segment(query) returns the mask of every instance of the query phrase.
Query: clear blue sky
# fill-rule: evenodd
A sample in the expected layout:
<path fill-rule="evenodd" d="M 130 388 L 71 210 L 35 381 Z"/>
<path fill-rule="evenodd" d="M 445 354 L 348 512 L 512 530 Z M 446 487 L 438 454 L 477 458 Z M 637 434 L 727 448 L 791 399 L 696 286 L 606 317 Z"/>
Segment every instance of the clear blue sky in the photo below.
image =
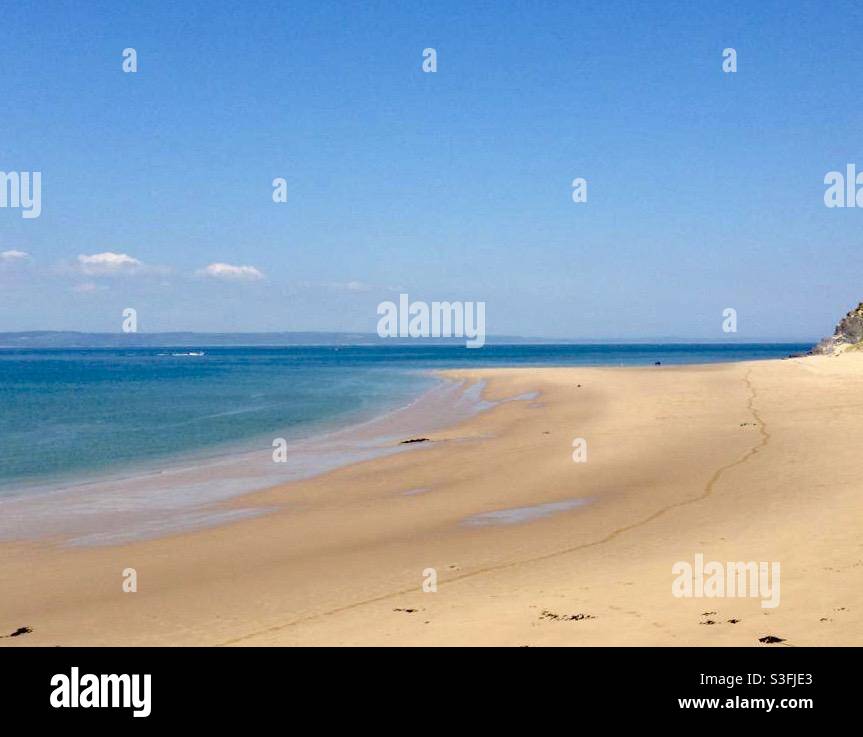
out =
<path fill-rule="evenodd" d="M 722 339 L 722 309 L 733 306 L 739 314 L 739 338 L 818 338 L 863 297 L 863 209 L 826 209 L 824 174 L 863 160 L 860 105 L 863 62 L 863 6 L 854 2 L 277 2 L 8 2 L 0 26 L 0 170 L 43 172 L 43 213 L 25 220 L 18 209 L 0 209 L 0 253 L 17 252 L 0 261 L 0 330 L 63 329 L 118 331 L 124 307 L 138 309 L 141 330 L 376 330 L 376 305 L 405 289 L 414 300 L 485 300 L 488 333 L 553 337 Z M 263 279 L 224 279 L 195 273 L 213 263 L 255 267 Z M 125 254 L 141 264 L 87 267 L 77 257 L 105 253 Z M 138 50 L 138 73 L 123 74 L 121 52 L 129 46 Z M 588 179 L 588 203 L 572 203 L 571 180 Z M 288 203 L 273 204 L 271 180 L 288 180 Z M 422 73 L 422 49 L 438 49 L 438 72 Z M 738 73 L 722 73 L 722 49 L 738 50 Z"/>

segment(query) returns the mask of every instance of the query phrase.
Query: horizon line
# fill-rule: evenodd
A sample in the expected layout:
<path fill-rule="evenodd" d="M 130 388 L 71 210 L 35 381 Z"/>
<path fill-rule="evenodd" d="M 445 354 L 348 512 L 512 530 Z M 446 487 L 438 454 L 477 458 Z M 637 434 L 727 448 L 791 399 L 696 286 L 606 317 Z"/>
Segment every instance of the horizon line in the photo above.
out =
<path fill-rule="evenodd" d="M 60 330 L 0 331 L 0 338 L 16 339 L 74 336 L 121 340 L 128 343 L 139 341 L 149 342 L 160 337 L 208 338 L 253 337 L 261 339 L 279 336 L 315 336 L 332 339 L 345 338 L 359 339 L 375 344 L 410 345 L 414 344 L 441 345 L 461 344 L 459 337 L 383 338 L 376 333 L 368 332 L 329 330 L 255 331 L 211 331 L 177 330 L 148 332 L 140 331 L 131 333 L 106 331 Z M 719 339 L 711 338 L 685 338 L 677 336 L 641 336 L 632 338 L 614 337 L 549 337 L 500 334 L 487 336 L 486 341 L 502 345 L 509 341 L 522 344 L 581 344 L 585 345 L 618 344 L 643 345 L 734 345 L 757 344 L 817 344 L 821 338 L 782 338 L 758 336 Z M 332 340 L 318 345 L 332 345 Z M 0 342 L 0 347 L 21 347 L 5 345 Z"/>

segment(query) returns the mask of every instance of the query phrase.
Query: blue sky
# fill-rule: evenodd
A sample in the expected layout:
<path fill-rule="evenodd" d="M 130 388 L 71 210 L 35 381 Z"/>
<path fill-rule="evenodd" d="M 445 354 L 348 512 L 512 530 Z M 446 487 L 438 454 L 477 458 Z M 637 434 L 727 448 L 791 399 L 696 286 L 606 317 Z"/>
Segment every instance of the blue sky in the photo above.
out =
<path fill-rule="evenodd" d="M 115 2 L 15 3 L 4 8 L 0 37 L 0 171 L 42 171 L 42 215 L 25 220 L 18 209 L 0 208 L 0 253 L 26 253 L 0 259 L 0 330 L 62 329 L 119 331 L 124 307 L 136 308 L 142 331 L 337 330 L 375 332 L 377 304 L 406 290 L 412 299 L 485 301 L 488 333 L 577 338 L 723 340 L 722 310 L 737 309 L 740 339 L 810 339 L 829 333 L 839 317 L 863 297 L 863 208 L 826 209 L 824 174 L 863 160 L 858 82 L 863 64 L 863 8 L 853 2 L 555 2 L 315 3 Z M 263 279 L 201 275 L 213 263 L 254 267 Z M 122 254 L 140 263 L 87 267 L 79 256 Z M 573 204 L 570 183 L 576 176 L 588 179 L 588 202 Z M 138 52 L 138 73 L 123 74 L 121 51 L 130 46 Z M 279 176 L 288 182 L 288 202 L 273 203 L 271 181 Z M 722 49 L 738 51 L 738 72 L 722 73 Z M 438 51 L 438 72 L 422 73 L 422 50 Z"/>

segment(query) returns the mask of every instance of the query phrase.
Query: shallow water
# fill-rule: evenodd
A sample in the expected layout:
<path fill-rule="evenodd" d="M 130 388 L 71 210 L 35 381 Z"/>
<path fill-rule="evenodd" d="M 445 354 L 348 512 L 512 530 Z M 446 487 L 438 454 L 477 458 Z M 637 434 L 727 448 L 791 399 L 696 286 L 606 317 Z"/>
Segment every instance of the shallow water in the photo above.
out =
<path fill-rule="evenodd" d="M 504 509 L 475 515 L 464 520 L 464 524 L 472 526 L 503 525 L 518 524 L 532 521 L 589 504 L 591 499 L 576 498 L 567 500 L 524 507 Z"/>
<path fill-rule="evenodd" d="M 427 444 L 400 445 L 401 440 L 432 432 L 496 405 L 481 398 L 482 382 L 464 385 L 437 379 L 429 370 L 456 367 L 554 365 L 647 365 L 781 357 L 808 347 L 795 344 L 774 345 L 646 346 L 577 345 L 487 346 L 480 351 L 450 346 L 305 346 L 258 348 L 43 350 L 0 350 L 0 541 L 54 534 L 89 544 L 145 536 L 159 530 L 198 526 L 257 512 L 219 509 L 214 504 L 239 494 L 314 475 L 350 463 L 423 447 Z M 560 511 L 542 506 L 482 515 L 470 524 L 508 524 Z M 285 439 L 285 463 L 273 462 L 273 440 Z M 507 401 L 533 401 L 537 395 L 530 393 Z"/>
<path fill-rule="evenodd" d="M 156 467 L 175 457 L 224 453 L 226 448 L 251 450 L 276 434 L 291 440 L 364 420 L 406 404 L 434 383 L 427 370 L 454 367 L 553 365 L 640 365 L 694 363 L 779 357 L 808 348 L 800 344 L 741 345 L 488 345 L 478 351 L 455 346 L 329 346 L 103 349 L 77 350 L 0 350 L 0 494 L 25 491 L 29 485 L 43 486 L 46 481 L 73 477 L 86 478 L 109 469 Z"/>

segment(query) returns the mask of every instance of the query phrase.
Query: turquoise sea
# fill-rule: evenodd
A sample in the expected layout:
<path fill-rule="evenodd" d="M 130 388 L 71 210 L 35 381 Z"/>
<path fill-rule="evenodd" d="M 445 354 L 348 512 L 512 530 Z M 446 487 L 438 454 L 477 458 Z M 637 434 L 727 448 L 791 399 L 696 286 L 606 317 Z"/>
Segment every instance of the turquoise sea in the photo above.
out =
<path fill-rule="evenodd" d="M 568 345 L 488 345 L 477 351 L 458 346 L 330 346 L 100 349 L 0 350 L 0 494 L 12 495 L 58 481 L 124 471 L 229 448 L 240 451 L 269 446 L 274 436 L 296 439 L 359 423 L 406 404 L 437 382 L 428 370 L 462 366 L 527 365 L 639 365 L 695 363 L 775 358 L 808 350 L 809 344 L 641 345 Z"/>

